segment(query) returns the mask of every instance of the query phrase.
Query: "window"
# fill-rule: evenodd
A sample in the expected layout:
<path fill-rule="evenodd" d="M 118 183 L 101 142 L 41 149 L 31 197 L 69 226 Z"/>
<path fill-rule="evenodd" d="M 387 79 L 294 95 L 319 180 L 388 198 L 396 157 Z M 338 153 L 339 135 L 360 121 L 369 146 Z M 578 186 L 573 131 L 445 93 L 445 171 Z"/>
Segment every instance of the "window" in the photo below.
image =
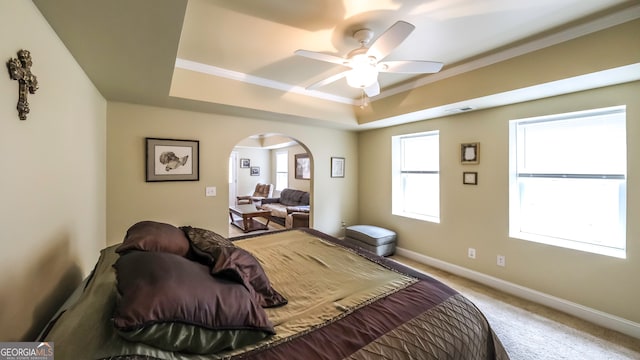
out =
<path fill-rule="evenodd" d="M 624 106 L 610 108 L 510 121 L 510 236 L 516 238 L 622 258 L 626 257 L 626 110 Z"/>
<path fill-rule="evenodd" d="M 276 153 L 276 185 L 275 190 L 280 191 L 288 187 L 288 151 L 280 151 Z"/>
<path fill-rule="evenodd" d="M 392 137 L 392 169 L 393 173 L 392 182 L 392 214 L 439 223 L 440 219 L 439 192 L 439 131 L 432 131 L 423 133 L 396 136 Z"/>

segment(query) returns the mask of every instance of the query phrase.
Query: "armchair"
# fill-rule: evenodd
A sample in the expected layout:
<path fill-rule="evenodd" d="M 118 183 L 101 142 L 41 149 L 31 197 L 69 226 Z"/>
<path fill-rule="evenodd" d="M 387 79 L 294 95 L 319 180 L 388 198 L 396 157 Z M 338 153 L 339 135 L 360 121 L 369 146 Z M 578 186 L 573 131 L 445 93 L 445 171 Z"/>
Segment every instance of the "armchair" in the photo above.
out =
<path fill-rule="evenodd" d="M 274 187 L 273 184 L 264 184 L 258 183 L 252 195 L 248 195 L 238 196 L 236 200 L 237 205 L 248 204 L 254 204 L 258 207 L 260 206 L 260 202 L 264 199 L 272 196 Z"/>
<path fill-rule="evenodd" d="M 302 207 L 291 207 L 287 208 L 287 216 L 285 220 L 285 228 L 290 229 L 290 228 L 309 227 L 309 210 L 307 205 Z"/>

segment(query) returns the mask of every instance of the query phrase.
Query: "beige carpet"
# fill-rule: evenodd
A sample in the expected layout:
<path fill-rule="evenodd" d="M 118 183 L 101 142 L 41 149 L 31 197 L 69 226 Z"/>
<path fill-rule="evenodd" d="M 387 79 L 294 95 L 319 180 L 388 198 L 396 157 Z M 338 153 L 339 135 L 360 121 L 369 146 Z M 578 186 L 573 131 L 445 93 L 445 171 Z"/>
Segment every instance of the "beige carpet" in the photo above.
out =
<path fill-rule="evenodd" d="M 504 293 L 474 282 L 400 256 L 392 256 L 394 260 L 424 272 L 457 290 L 475 303 L 485 315 L 512 359 L 557 360 L 561 359 L 594 360 L 640 359 L 640 340 L 592 324 L 549 308 Z"/>

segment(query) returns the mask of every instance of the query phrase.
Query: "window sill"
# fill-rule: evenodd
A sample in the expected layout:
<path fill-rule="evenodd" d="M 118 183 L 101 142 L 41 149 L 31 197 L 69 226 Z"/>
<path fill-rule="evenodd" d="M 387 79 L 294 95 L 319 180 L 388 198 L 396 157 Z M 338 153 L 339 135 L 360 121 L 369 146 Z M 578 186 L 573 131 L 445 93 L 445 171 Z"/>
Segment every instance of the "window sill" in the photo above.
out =
<path fill-rule="evenodd" d="M 603 246 L 578 242 L 569 240 L 545 236 L 520 232 L 510 232 L 509 236 L 516 239 L 534 242 L 559 247 L 597 254 L 607 256 L 624 259 L 626 259 L 626 250 Z"/>
<path fill-rule="evenodd" d="M 392 215 L 394 215 L 413 219 L 430 222 L 435 223 L 440 223 L 440 218 L 438 217 L 429 216 L 420 214 L 401 212 L 393 212 Z"/>

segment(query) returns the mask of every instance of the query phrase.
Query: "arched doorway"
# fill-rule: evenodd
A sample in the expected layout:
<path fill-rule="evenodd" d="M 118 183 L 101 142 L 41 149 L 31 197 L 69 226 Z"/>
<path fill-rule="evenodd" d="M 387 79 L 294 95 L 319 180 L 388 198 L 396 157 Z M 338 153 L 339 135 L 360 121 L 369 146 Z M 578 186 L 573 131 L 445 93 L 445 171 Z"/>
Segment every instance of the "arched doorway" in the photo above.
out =
<path fill-rule="evenodd" d="M 266 184 L 271 185 L 270 197 L 277 199 L 286 188 L 285 198 L 295 190 L 307 193 L 308 204 L 297 210 L 308 211 L 307 220 L 307 226 L 311 226 L 312 220 L 313 156 L 306 146 L 299 141 L 286 135 L 278 134 L 257 134 L 241 140 L 232 150 L 229 159 L 229 208 L 249 202 L 244 199 L 237 198 L 253 194 L 258 184 Z M 287 215 L 278 214 L 274 211 L 269 222 L 269 230 L 278 230 L 292 226 L 292 216 L 287 224 Z M 229 231 L 229 237 L 236 236 L 245 232 L 251 232 L 233 225 L 231 220 Z M 258 210 L 262 209 L 262 204 L 254 199 L 250 204 L 255 205 Z M 304 222 L 298 221 L 294 226 L 304 226 Z M 256 217 L 257 221 L 264 223 L 263 218 Z M 230 220 L 235 216 L 231 211 Z M 296 219 L 304 218 L 299 215 Z"/>

